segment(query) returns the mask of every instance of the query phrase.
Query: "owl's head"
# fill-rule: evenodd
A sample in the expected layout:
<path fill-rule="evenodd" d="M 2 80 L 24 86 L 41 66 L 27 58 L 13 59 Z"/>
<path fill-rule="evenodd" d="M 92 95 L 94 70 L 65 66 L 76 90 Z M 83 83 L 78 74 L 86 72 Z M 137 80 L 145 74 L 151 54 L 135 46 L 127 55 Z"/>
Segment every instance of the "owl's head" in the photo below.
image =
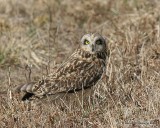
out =
<path fill-rule="evenodd" d="M 81 42 L 81 48 L 85 51 L 89 52 L 91 54 L 95 54 L 101 52 L 105 52 L 106 50 L 106 41 L 104 37 L 103 37 L 99 34 L 86 34 L 82 37 Z"/>

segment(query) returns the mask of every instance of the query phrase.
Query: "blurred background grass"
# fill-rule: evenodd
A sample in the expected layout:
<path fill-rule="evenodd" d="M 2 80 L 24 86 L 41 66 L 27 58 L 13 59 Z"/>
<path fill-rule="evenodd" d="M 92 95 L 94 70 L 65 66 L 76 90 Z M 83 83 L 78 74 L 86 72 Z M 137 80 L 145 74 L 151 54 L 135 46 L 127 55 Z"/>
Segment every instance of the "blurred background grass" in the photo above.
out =
<path fill-rule="evenodd" d="M 146 128 L 155 127 L 159 128 L 160 102 L 160 40 L 160 0 L 97 0 L 89 1 L 81 0 L 77 1 L 73 0 L 27 0 L 0 0 L 0 83 L 1 91 L 6 91 L 11 85 L 11 88 L 26 82 L 26 76 L 28 72 L 26 65 L 32 66 L 32 71 L 31 80 L 36 80 L 51 71 L 77 48 L 80 39 L 82 35 L 88 32 L 99 32 L 107 38 L 109 47 L 111 53 L 108 63 L 107 70 L 108 80 L 101 83 L 97 89 L 97 93 L 101 94 L 103 98 L 98 102 L 97 107 L 83 111 L 78 109 L 70 111 L 63 112 L 54 106 L 47 113 L 41 113 L 41 109 L 37 109 L 33 112 L 28 112 L 27 107 L 22 105 L 21 101 L 13 101 L 6 96 L 2 96 L 0 102 L 0 125 L 3 127 L 39 127 L 44 125 L 46 127 L 128 127 L 142 127 Z M 27 116 L 23 116 L 25 112 Z M 31 117 L 32 121 L 29 120 Z"/>

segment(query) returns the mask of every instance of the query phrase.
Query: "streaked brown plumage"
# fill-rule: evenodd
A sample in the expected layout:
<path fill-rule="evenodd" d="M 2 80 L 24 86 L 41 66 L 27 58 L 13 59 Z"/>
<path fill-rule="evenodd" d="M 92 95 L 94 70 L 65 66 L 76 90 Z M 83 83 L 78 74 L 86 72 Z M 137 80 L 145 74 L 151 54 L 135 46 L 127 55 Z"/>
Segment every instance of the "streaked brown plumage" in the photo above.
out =
<path fill-rule="evenodd" d="M 67 61 L 62 64 L 56 71 L 56 72 L 52 73 L 46 77 L 44 79 L 34 83 L 25 84 L 25 85 L 17 87 L 16 90 L 19 91 L 26 92 L 26 93 L 22 99 L 23 100 L 29 99 L 33 96 L 38 98 L 42 98 L 46 96 L 53 95 L 64 92 L 65 93 L 73 93 L 80 90 L 89 88 L 95 85 L 101 78 L 105 70 L 107 53 L 106 42 L 104 38 L 101 35 L 97 34 L 87 34 L 82 37 L 81 41 L 80 46 L 70 57 Z"/>

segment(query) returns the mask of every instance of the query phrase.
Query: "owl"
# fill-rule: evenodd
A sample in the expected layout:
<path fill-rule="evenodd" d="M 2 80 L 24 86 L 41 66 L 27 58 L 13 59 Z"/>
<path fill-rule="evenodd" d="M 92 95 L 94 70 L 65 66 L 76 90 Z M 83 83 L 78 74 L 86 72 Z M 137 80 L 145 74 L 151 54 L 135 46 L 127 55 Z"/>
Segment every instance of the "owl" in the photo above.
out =
<path fill-rule="evenodd" d="M 25 94 L 22 99 L 23 101 L 25 100 L 29 100 L 35 97 L 39 99 L 53 95 L 59 94 L 62 93 L 66 94 L 66 95 L 70 93 L 75 93 L 83 90 L 84 92 L 86 89 L 90 89 L 93 86 L 97 84 L 97 83 L 102 77 L 105 71 L 106 66 L 107 54 L 107 46 L 105 38 L 103 37 L 99 34 L 85 34 L 81 39 L 79 46 L 71 56 L 55 70 L 55 71 L 44 78 L 36 82 L 24 84 L 24 85 L 16 87 L 17 92 L 25 92 Z"/>

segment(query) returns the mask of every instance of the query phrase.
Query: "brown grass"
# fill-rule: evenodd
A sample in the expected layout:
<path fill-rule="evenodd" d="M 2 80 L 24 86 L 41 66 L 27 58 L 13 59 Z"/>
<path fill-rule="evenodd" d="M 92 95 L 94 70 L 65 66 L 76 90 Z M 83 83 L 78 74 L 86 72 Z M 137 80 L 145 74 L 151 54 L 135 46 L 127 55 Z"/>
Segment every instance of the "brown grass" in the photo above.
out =
<path fill-rule="evenodd" d="M 0 85 L 1 89 L 0 100 L 0 127 L 7 127 L 55 127 L 59 128 L 64 127 L 109 128 L 160 128 L 160 40 L 160 1 L 156 0 L 105 0 L 89 1 L 81 0 L 77 1 L 65 0 L 53 0 L 52 2 L 48 0 L 6 0 L 8 1 L 0 0 Z M 46 105 L 42 104 L 35 106 L 31 103 L 24 103 L 19 100 L 18 96 L 12 93 L 11 89 L 20 84 L 25 82 L 28 77 L 29 71 L 26 65 L 31 66 L 31 81 L 36 80 L 49 73 L 60 63 L 73 52 L 78 45 L 78 41 L 85 32 L 98 32 L 107 37 L 110 51 L 110 57 L 108 61 L 107 70 L 108 79 L 104 80 L 95 87 L 95 95 L 98 95 L 98 98 L 93 98 L 88 106 L 82 105 L 81 107 L 77 107 L 72 104 L 67 106 L 63 105 L 53 104 Z M 7 95 L 1 93 L 7 90 Z"/>

